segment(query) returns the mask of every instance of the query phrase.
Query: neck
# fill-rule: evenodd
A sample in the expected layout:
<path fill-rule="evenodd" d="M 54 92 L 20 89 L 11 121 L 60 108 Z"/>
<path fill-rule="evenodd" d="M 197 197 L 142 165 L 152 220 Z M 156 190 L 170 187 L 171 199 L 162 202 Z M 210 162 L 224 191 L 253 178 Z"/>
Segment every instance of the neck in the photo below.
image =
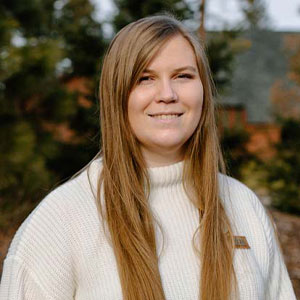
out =
<path fill-rule="evenodd" d="M 183 160 L 184 156 L 182 150 L 174 151 L 175 150 L 170 151 L 161 149 L 158 151 L 149 151 L 149 150 L 142 147 L 141 150 L 147 166 L 149 168 L 166 166 L 174 164 Z"/>

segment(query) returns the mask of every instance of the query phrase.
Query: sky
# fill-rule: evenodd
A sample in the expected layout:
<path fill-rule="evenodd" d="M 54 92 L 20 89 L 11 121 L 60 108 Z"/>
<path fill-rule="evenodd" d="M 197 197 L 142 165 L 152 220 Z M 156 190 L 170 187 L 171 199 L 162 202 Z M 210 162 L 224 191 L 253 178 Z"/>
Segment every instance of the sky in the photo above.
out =
<path fill-rule="evenodd" d="M 264 0 L 270 20 L 271 29 L 279 31 L 300 31 L 300 0 Z M 239 9 L 238 0 L 206 0 L 207 4 L 207 10 L 206 27 L 209 29 L 221 29 L 225 23 L 233 25 L 241 19 L 241 15 Z M 114 13 L 115 10 L 111 0 L 92 0 L 92 2 L 96 4 L 97 10 L 97 19 L 104 20 Z"/>
<path fill-rule="evenodd" d="M 270 25 L 273 30 L 284 31 L 300 31 L 300 0 L 264 0 L 270 21 Z M 226 20 L 229 24 L 233 24 L 241 19 L 241 14 L 239 10 L 239 5 L 237 0 L 207 0 L 207 8 L 208 20 L 207 24 L 206 24 L 208 28 L 221 26 L 222 22 L 221 20 Z"/>

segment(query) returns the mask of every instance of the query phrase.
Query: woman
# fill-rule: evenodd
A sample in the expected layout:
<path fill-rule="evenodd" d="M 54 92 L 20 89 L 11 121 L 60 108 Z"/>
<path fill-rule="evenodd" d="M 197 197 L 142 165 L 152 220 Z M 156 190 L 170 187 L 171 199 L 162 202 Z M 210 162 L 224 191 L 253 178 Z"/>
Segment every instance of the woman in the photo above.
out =
<path fill-rule="evenodd" d="M 208 300 L 251 299 L 296 299 L 269 220 L 262 206 L 254 194 L 241 183 L 218 173 L 222 165 L 216 130 L 210 74 L 206 58 L 200 43 L 175 18 L 164 16 L 156 16 L 142 19 L 123 28 L 112 41 L 104 61 L 100 84 L 102 146 L 101 154 L 79 175 L 50 193 L 20 227 L 12 243 L 5 261 L 0 293 L 0 299 L 124 299 L 128 300 L 197 299 Z"/>

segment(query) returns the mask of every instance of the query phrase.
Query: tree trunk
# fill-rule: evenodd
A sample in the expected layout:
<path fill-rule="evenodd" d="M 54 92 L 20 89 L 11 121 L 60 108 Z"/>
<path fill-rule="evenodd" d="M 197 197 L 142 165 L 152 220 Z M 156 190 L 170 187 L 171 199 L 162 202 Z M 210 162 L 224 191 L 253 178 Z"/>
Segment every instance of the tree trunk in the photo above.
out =
<path fill-rule="evenodd" d="M 205 28 L 204 24 L 205 18 L 205 0 L 201 0 L 200 9 L 200 26 L 198 32 L 200 37 L 204 42 L 205 38 Z"/>

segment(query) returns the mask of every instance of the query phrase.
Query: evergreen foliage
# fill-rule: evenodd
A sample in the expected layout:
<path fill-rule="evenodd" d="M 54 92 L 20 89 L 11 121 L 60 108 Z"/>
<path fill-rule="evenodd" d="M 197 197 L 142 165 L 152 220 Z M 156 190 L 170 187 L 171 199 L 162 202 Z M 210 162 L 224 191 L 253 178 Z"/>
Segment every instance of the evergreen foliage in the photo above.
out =
<path fill-rule="evenodd" d="M 129 23 L 144 17 L 160 13 L 170 13 L 182 20 L 192 19 L 194 12 L 186 2 L 181 0 L 149 0 L 145 1 L 133 0 L 114 0 L 115 5 L 118 9 L 118 14 L 114 17 L 113 22 L 114 27 L 115 31 L 119 31 L 119 30 Z"/>
<path fill-rule="evenodd" d="M 263 0 L 240 0 L 240 3 L 241 9 L 244 15 L 243 26 L 247 29 L 265 29 L 267 28 L 269 23 L 269 19 L 267 14 L 266 12 L 266 8 L 265 4 Z"/>
<path fill-rule="evenodd" d="M 82 167 L 98 151 L 98 120 L 96 102 L 94 94 L 99 61 L 105 46 L 102 37 L 101 25 L 92 18 L 94 8 L 88 0 L 71 0 L 67 1 L 37 0 L 15 1 L 5 0 L 0 3 L 0 149 L 0 189 L 1 193 L 0 204 L 1 215 L 0 227 L 4 228 L 14 219 L 14 223 L 19 223 L 55 182 L 66 178 Z M 84 76 L 84 93 L 66 88 L 77 76 Z"/>
<path fill-rule="evenodd" d="M 284 119 L 280 121 L 282 125 L 281 134 L 281 142 L 276 145 L 277 153 L 273 160 L 267 165 L 267 183 L 272 201 L 272 205 L 281 210 L 293 213 L 300 214 L 300 139 L 300 119 Z"/>
<path fill-rule="evenodd" d="M 233 74 L 235 58 L 237 54 L 243 51 L 243 47 L 237 47 L 239 39 L 240 31 L 236 30 L 232 31 L 210 32 L 208 35 L 207 44 L 207 54 L 214 82 L 219 93 L 226 93 L 226 88 L 230 86 Z"/>
<path fill-rule="evenodd" d="M 249 135 L 244 129 L 240 128 L 225 128 L 222 133 L 221 140 L 221 146 L 223 150 L 225 160 L 228 173 L 235 178 L 242 179 L 242 175 L 243 167 L 251 161 L 258 161 L 257 157 L 248 151 L 246 146 L 249 141 Z"/>

